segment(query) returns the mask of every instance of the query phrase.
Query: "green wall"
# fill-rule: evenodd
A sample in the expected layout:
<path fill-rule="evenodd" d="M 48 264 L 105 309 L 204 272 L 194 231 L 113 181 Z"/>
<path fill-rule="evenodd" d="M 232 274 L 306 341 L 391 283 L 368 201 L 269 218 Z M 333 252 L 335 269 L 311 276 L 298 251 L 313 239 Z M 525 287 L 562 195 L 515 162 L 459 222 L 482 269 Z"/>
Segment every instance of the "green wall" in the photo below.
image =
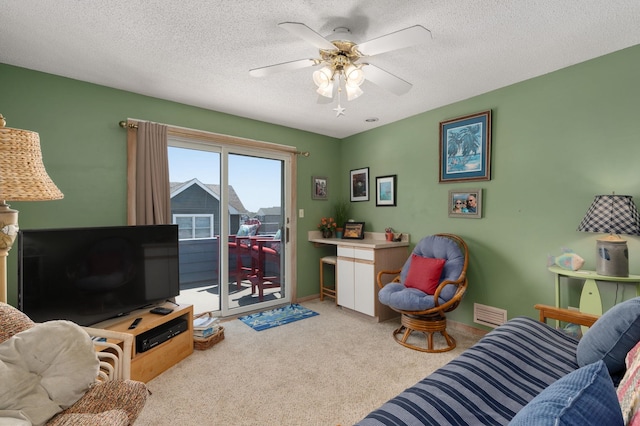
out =
<path fill-rule="evenodd" d="M 0 64 L 0 112 L 6 116 L 10 127 L 39 131 L 47 170 L 66 197 L 61 201 L 12 204 L 20 213 L 21 228 L 109 225 L 125 224 L 126 184 L 125 178 L 126 160 L 125 132 L 117 122 L 130 117 L 294 146 L 303 151 L 311 151 L 310 158 L 299 157 L 297 183 L 297 209 L 305 209 L 305 217 L 298 220 L 297 293 L 300 298 L 318 293 L 317 258 L 330 250 L 315 248 L 305 240 L 307 231 L 314 229 L 321 216 L 331 214 L 331 203 L 348 193 L 349 170 L 369 166 L 372 195 L 370 202 L 352 203 L 352 217 L 366 222 L 368 231 L 381 231 L 388 226 L 411 235 L 413 245 L 422 237 L 437 232 L 452 232 L 464 237 L 470 247 L 469 290 L 462 305 L 449 318 L 472 325 L 473 301 L 507 309 L 509 316 L 534 315 L 533 303 L 554 303 L 553 277 L 546 269 L 547 254 L 559 254 L 562 247 L 571 247 L 586 259 L 585 268 L 595 268 L 595 235 L 575 231 L 595 194 L 614 192 L 631 195 L 640 204 L 638 109 L 640 97 L 640 45 L 615 53 L 340 140 L 28 70 Z M 489 109 L 493 111 L 492 181 L 438 184 L 438 137 L 440 121 Z M 449 189 L 483 188 L 483 219 L 448 218 L 446 211 Z M 398 174 L 398 207 L 375 207 L 374 186 L 376 176 Z M 329 176 L 330 201 L 311 200 L 311 179 L 313 175 Z M 640 238 L 628 236 L 631 273 L 640 273 Z M 16 255 L 14 250 L 9 255 L 9 302 L 16 302 Z M 616 287 L 612 285 L 602 289 L 606 303 L 613 303 Z M 628 287 L 616 297 L 630 297 L 634 294 Z"/>
<path fill-rule="evenodd" d="M 126 131 L 118 126 L 118 121 L 133 118 L 293 146 L 302 151 L 311 151 L 311 157 L 298 157 L 297 184 L 297 208 L 304 208 L 308 217 L 299 225 L 297 265 L 299 272 L 298 297 L 304 297 L 318 293 L 317 268 L 317 252 L 306 239 L 308 228 L 324 214 L 330 214 L 330 203 L 311 204 L 311 175 L 329 176 L 335 182 L 339 175 L 339 165 L 334 161 L 341 145 L 338 139 L 207 110 L 16 67 L 0 63 L 0 112 L 7 120 L 7 126 L 39 132 L 44 161 L 48 173 L 64 194 L 64 200 L 41 202 L 12 202 L 12 207 L 20 211 L 19 225 L 22 229 L 60 227 L 126 225 Z M 15 247 L 8 256 L 8 302 L 17 303 L 17 251 Z"/>
<path fill-rule="evenodd" d="M 439 232 L 455 233 L 463 237 L 470 248 L 469 289 L 464 302 L 449 318 L 472 325 L 473 301 L 509 310 L 508 316 L 535 315 L 533 303 L 555 303 L 553 275 L 546 270 L 547 254 L 560 254 L 562 246 L 572 248 L 586 259 L 584 269 L 595 269 L 595 235 L 576 231 L 595 194 L 631 194 L 640 208 L 640 134 L 637 129 L 640 118 L 640 45 L 419 115 L 373 130 L 343 140 L 342 158 L 359 160 L 342 164 L 344 176 L 350 169 L 369 166 L 372 183 L 375 176 L 398 174 L 398 207 L 375 207 L 375 201 L 354 204 L 357 219 L 366 220 L 368 229 L 381 230 L 388 226 L 403 232 L 410 232 L 413 244 L 423 236 Z M 492 177 L 490 181 L 438 184 L 439 122 L 488 109 L 493 113 Z M 448 190 L 483 188 L 483 219 L 449 218 L 447 214 Z M 640 237 L 628 236 L 631 273 L 640 274 Z M 604 285 L 601 289 L 605 305 L 613 303 L 616 285 Z M 624 288 L 625 293 L 617 296 L 627 298 L 635 295 L 632 288 Z"/>

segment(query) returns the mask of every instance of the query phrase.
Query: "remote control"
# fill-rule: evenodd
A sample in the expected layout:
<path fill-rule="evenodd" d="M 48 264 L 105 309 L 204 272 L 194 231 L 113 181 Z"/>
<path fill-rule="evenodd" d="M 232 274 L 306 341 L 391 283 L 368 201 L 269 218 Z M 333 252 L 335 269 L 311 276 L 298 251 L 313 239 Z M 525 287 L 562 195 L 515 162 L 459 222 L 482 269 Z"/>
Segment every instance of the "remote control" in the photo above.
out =
<path fill-rule="evenodd" d="M 142 318 L 136 318 L 128 328 L 131 329 L 135 329 L 140 322 L 141 322 Z"/>

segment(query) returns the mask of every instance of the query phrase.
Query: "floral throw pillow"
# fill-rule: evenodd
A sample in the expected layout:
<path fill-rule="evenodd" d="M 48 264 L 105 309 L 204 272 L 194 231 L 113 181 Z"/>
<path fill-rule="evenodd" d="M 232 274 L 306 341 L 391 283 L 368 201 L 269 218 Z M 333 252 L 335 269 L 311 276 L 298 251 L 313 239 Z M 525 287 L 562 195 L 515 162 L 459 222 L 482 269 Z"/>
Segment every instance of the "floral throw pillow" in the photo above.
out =
<path fill-rule="evenodd" d="M 622 411 L 624 420 L 626 425 L 640 426 L 640 411 L 637 409 L 640 408 L 640 342 L 626 355 L 626 364 L 627 370 L 617 389 L 617 395 Z"/>

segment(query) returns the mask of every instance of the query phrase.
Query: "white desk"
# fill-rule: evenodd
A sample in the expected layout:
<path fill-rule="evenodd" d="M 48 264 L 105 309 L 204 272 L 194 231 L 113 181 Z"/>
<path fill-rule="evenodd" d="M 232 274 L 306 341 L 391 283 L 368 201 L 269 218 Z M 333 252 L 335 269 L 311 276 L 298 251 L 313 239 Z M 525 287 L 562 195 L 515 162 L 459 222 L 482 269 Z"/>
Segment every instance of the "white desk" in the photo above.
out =
<path fill-rule="evenodd" d="M 380 322 L 399 315 L 395 312 L 378 301 L 378 288 L 376 278 L 380 270 L 400 270 L 408 258 L 409 234 L 404 234 L 401 242 L 386 242 L 384 233 L 373 233 L 365 232 L 365 238 L 361 240 L 351 239 L 323 238 L 320 231 L 309 231 L 308 240 L 316 245 L 335 245 L 338 257 L 336 269 L 337 304 L 374 317 Z M 389 282 L 394 276 L 386 276 Z"/>

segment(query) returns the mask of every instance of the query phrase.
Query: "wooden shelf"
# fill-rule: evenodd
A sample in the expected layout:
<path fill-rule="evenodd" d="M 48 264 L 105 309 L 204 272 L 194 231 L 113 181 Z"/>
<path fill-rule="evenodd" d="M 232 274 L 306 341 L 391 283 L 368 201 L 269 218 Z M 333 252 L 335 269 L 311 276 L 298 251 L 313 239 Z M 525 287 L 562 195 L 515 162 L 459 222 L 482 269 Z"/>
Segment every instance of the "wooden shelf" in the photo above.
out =
<path fill-rule="evenodd" d="M 132 334 L 134 341 L 131 362 L 131 379 L 147 382 L 187 357 L 193 352 L 193 305 L 174 305 L 167 302 L 164 307 L 174 309 L 171 313 L 166 315 L 150 314 L 150 309 L 140 310 L 123 317 L 98 324 L 92 327 Z M 182 318 L 187 321 L 188 329 L 176 336 L 145 352 L 138 352 L 135 343 L 136 336 L 156 328 L 176 318 Z M 143 318 L 135 329 L 128 329 L 135 318 Z"/>

